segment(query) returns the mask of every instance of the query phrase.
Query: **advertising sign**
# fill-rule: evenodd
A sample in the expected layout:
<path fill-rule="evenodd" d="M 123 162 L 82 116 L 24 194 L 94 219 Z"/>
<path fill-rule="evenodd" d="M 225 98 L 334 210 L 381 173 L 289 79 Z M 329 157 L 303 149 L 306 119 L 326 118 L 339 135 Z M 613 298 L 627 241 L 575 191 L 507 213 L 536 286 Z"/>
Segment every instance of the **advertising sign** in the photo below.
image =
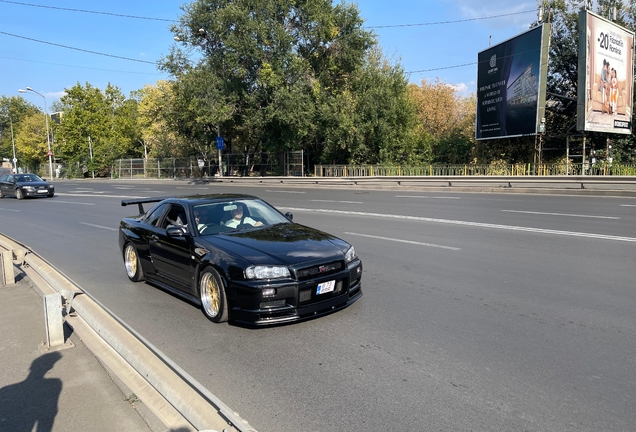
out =
<path fill-rule="evenodd" d="M 634 33 L 586 10 L 582 10 L 579 15 L 579 46 L 577 110 L 577 130 L 588 131 L 631 134 L 633 105 L 634 59 Z"/>
<path fill-rule="evenodd" d="M 489 139 L 531 135 L 535 135 L 545 111 L 546 85 L 550 24 L 543 24 L 500 44 L 478 53 L 477 92 L 476 139 Z"/>

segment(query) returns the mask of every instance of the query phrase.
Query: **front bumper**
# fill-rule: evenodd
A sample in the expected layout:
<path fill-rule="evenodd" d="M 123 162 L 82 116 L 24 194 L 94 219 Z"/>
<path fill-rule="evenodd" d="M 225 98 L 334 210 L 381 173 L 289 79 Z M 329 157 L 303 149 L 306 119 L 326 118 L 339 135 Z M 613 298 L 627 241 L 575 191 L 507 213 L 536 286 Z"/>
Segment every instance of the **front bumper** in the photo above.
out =
<path fill-rule="evenodd" d="M 28 197 L 48 196 L 54 194 L 54 189 L 55 188 L 52 187 L 48 188 L 40 188 L 30 189 L 22 188 L 23 196 Z"/>
<path fill-rule="evenodd" d="M 362 264 L 359 260 L 355 260 L 342 271 L 321 277 L 300 281 L 261 284 L 257 286 L 239 283 L 233 283 L 234 291 L 237 295 L 231 311 L 231 318 L 234 322 L 256 326 L 263 326 L 287 323 L 314 318 L 334 312 L 347 307 L 362 296 L 361 286 Z M 326 294 L 317 294 L 317 288 L 318 284 L 335 280 L 334 291 Z M 277 294 L 270 298 L 262 298 L 262 288 L 275 288 Z"/>

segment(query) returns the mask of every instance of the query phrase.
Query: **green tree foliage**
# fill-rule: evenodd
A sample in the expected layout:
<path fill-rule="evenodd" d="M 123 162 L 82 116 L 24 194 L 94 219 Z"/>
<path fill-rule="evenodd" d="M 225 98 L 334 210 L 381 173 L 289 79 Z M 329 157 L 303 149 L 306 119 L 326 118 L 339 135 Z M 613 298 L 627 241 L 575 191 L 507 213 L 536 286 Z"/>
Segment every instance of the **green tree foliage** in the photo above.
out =
<path fill-rule="evenodd" d="M 16 152 L 19 162 L 18 166 L 35 168 L 34 167 L 48 160 L 47 154 L 48 146 L 45 117 L 43 113 L 39 112 L 35 113 L 30 113 L 23 117 L 19 123 L 17 129 L 14 128 Z"/>
<path fill-rule="evenodd" d="M 64 113 L 61 123 L 55 128 L 56 142 L 56 156 L 64 159 L 67 164 L 76 164 L 85 165 L 89 171 L 97 171 L 103 174 L 107 172 L 112 161 L 122 157 L 139 157 L 144 155 L 141 134 L 137 119 L 137 101 L 133 99 L 126 99 L 118 88 L 109 84 L 103 91 L 88 83 L 84 86 L 78 84 L 65 90 L 66 94 L 60 99 L 60 108 Z"/>
<path fill-rule="evenodd" d="M 172 85 L 169 81 L 162 80 L 153 85 L 146 85 L 140 90 L 133 92 L 133 96 L 138 102 L 138 115 L 137 119 L 140 130 L 140 142 L 144 147 L 144 156 L 155 158 L 187 156 L 187 147 L 176 132 L 170 125 L 168 121 L 172 108 L 174 107 Z"/>
<path fill-rule="evenodd" d="M 43 113 L 34 105 L 30 103 L 20 96 L 5 97 L 7 96 L 0 96 L 0 158 L 13 159 L 13 145 L 11 137 L 11 124 L 13 124 L 14 139 L 18 133 L 18 128 L 23 120 L 31 115 L 39 113 L 42 123 L 44 123 Z M 16 156 L 20 158 L 19 152 L 16 148 Z M 43 131 L 42 136 L 45 140 L 46 136 Z"/>
<path fill-rule="evenodd" d="M 402 70 L 389 65 L 374 48 L 376 43 L 374 35 L 362 28 L 363 21 L 355 4 L 333 4 L 325 0 L 290 1 L 286 0 L 199 0 L 183 7 L 184 13 L 173 32 L 182 43 L 182 48 L 175 47 L 160 65 L 173 76 L 173 106 L 166 120 L 201 155 L 213 152 L 218 124 L 231 152 L 272 151 L 306 149 L 317 159 L 332 162 L 403 162 L 413 155 L 427 153 L 416 147 L 421 140 L 413 131 L 416 125 L 406 94 L 406 81 Z"/>

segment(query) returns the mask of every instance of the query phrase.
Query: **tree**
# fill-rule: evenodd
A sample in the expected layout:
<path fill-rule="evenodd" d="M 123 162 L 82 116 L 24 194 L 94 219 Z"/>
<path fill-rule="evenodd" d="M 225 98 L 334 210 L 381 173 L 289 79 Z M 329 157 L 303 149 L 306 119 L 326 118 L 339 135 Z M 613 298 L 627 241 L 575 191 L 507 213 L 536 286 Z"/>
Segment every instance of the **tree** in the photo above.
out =
<path fill-rule="evenodd" d="M 189 59 L 184 50 L 176 48 L 161 62 L 161 67 L 173 75 L 175 102 L 171 123 L 188 142 L 210 147 L 216 138 L 216 126 L 220 125 L 229 147 L 243 151 L 266 150 L 273 151 L 311 147 L 322 153 L 320 138 L 325 136 L 316 126 L 329 120 L 322 117 L 337 100 L 345 99 L 352 79 L 364 63 L 367 52 L 376 42 L 371 33 L 362 29 L 362 21 L 356 6 L 343 3 L 335 6 L 325 0 L 290 2 L 286 0 L 198 0 L 184 7 L 184 15 L 173 31 L 186 50 L 193 50 L 201 56 L 196 60 Z"/>
<path fill-rule="evenodd" d="M 126 156 L 143 156 L 143 147 L 140 142 L 140 131 L 137 125 L 137 102 L 133 99 L 127 100 L 118 88 L 108 84 L 104 92 L 88 83 L 84 86 L 78 84 L 69 89 L 65 89 L 66 94 L 60 99 L 61 108 L 64 113 L 61 122 L 56 128 L 57 156 L 63 158 L 67 164 L 85 165 L 88 171 L 97 171 L 102 174 L 108 171 L 113 160 Z"/>
<path fill-rule="evenodd" d="M 15 130 L 15 139 L 16 153 L 21 166 L 29 166 L 31 170 L 47 160 L 47 152 L 48 148 L 47 135 L 45 120 L 42 113 L 31 113 L 23 117 Z"/>
<path fill-rule="evenodd" d="M 14 96 L 10 97 L 2 96 L 0 98 L 0 157 L 11 159 L 13 158 L 13 145 L 11 137 L 11 124 L 13 124 L 14 134 L 14 139 L 17 133 L 17 129 L 21 122 L 28 116 L 39 113 L 44 124 L 43 114 L 37 107 L 20 96 Z M 16 149 L 16 156 L 18 154 Z"/>
<path fill-rule="evenodd" d="M 439 77 L 433 84 L 423 79 L 420 86 L 413 84 L 409 85 L 409 95 L 415 105 L 421 129 L 432 138 L 432 157 L 434 163 L 469 163 L 474 157 L 474 149 L 475 145 L 474 132 L 476 109 L 476 100 L 474 95 L 465 98 L 460 95 L 456 88 L 439 80 Z"/>
<path fill-rule="evenodd" d="M 133 92 L 133 98 L 138 101 L 138 115 L 137 119 L 140 130 L 140 142 L 144 147 L 144 155 L 155 158 L 170 157 L 179 157 L 187 155 L 187 147 L 176 132 L 170 125 L 169 121 L 171 118 L 170 114 L 174 108 L 174 97 L 171 81 L 161 80 L 154 85 L 146 85 L 140 90 Z"/>

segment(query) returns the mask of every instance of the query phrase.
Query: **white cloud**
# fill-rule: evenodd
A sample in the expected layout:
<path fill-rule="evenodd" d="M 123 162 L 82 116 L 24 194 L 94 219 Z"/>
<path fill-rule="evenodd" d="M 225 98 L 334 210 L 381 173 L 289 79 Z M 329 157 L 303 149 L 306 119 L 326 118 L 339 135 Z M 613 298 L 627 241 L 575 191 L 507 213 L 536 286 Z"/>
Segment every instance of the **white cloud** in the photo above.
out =
<path fill-rule="evenodd" d="M 62 91 L 58 91 L 60 92 L 49 92 L 45 94 L 46 98 L 49 99 L 58 99 L 66 95 L 66 92 Z"/>
<path fill-rule="evenodd" d="M 471 94 L 475 92 L 475 83 L 473 82 L 467 84 L 462 82 L 463 83 L 455 84 L 449 84 L 449 86 L 453 88 L 457 93 L 459 96 L 463 97 L 467 97 L 471 95 Z"/>

